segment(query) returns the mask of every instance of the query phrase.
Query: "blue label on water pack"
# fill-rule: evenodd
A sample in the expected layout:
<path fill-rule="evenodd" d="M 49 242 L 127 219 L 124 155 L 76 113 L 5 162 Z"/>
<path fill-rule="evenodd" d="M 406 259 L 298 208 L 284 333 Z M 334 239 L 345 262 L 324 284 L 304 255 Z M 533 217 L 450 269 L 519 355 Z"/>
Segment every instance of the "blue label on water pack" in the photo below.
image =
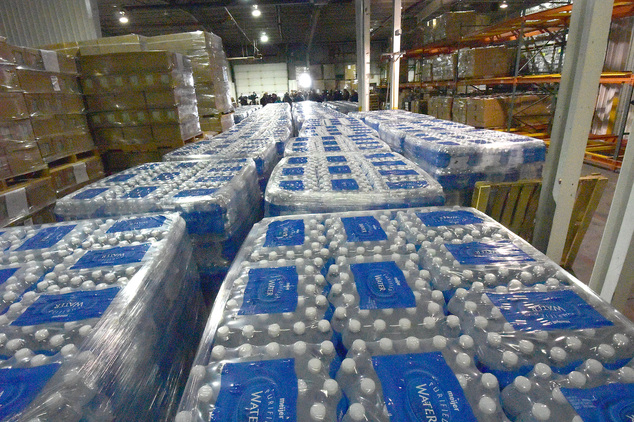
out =
<path fill-rule="evenodd" d="M 302 245 L 304 242 L 304 231 L 305 229 L 303 220 L 285 220 L 283 221 L 275 221 L 269 224 L 267 229 L 266 238 L 263 247 L 290 246 Z"/>
<path fill-rule="evenodd" d="M 13 268 L 8 268 L 0 269 L 0 285 L 6 282 L 20 267 L 17 267 Z"/>
<path fill-rule="evenodd" d="M 292 312 L 296 309 L 298 300 L 297 293 L 298 276 L 296 267 L 290 266 L 288 267 L 264 268 L 254 268 L 249 270 L 248 282 L 244 292 L 243 303 L 238 313 L 240 315 Z"/>
<path fill-rule="evenodd" d="M 43 249 L 52 247 L 77 226 L 75 224 L 71 225 L 48 227 L 40 229 L 36 234 L 27 240 L 15 250 L 20 251 L 35 249 Z"/>
<path fill-rule="evenodd" d="M 304 190 L 304 186 L 303 181 L 299 180 L 293 180 L 291 181 L 280 181 L 279 185 L 281 189 L 289 190 L 294 191 L 300 191 Z"/>
<path fill-rule="evenodd" d="M 219 189 L 215 188 L 202 188 L 200 189 L 193 189 L 185 190 L 181 191 L 175 195 L 174 194 L 174 198 L 194 197 L 201 196 L 206 196 L 211 195 Z"/>
<path fill-rule="evenodd" d="M 347 165 L 342 165 L 340 166 L 330 166 L 329 165 L 328 170 L 330 174 L 344 174 L 351 173 L 351 168 Z"/>
<path fill-rule="evenodd" d="M 337 179 L 331 181 L 332 189 L 335 190 L 358 190 L 359 186 L 355 179 Z"/>
<path fill-rule="evenodd" d="M 150 247 L 150 243 L 141 244 L 141 245 L 115 247 L 106 249 L 94 250 L 89 251 L 84 254 L 71 269 L 84 269 L 104 266 L 125 265 L 142 261 L 143 258 Z"/>
<path fill-rule="evenodd" d="M 379 173 L 384 176 L 391 176 L 389 175 L 400 176 L 416 175 L 420 174 L 416 171 L 412 169 L 394 169 L 392 170 L 380 170 Z"/>
<path fill-rule="evenodd" d="M 327 152 L 337 152 L 341 151 L 341 148 L 338 146 L 324 146 L 324 151 Z"/>
<path fill-rule="evenodd" d="M 160 163 L 146 163 L 135 168 L 135 170 L 145 171 L 146 170 L 150 170 L 156 168 L 162 164 Z"/>
<path fill-rule="evenodd" d="M 365 216 L 361 217 L 347 217 L 341 219 L 347 235 L 347 241 L 350 242 L 377 241 L 382 241 L 387 240 L 387 236 L 376 218 L 372 216 Z"/>
<path fill-rule="evenodd" d="M 243 421 L 247 422 L 295 422 L 297 418 L 298 379 L 295 370 L 295 359 L 278 359 L 262 361 L 238 363 L 227 363 L 222 366 L 220 389 L 215 406 L 211 414 L 211 422 Z"/>
<path fill-rule="evenodd" d="M 68 322 L 100 317 L 106 310 L 119 291 L 119 286 L 105 289 L 93 291 L 78 291 L 65 294 L 51 295 L 42 295 L 19 316 L 11 325 L 18 326 L 26 326 L 50 323 L 58 323 Z"/>
<path fill-rule="evenodd" d="M 630 422 L 634 421 L 634 384 L 625 384 L 616 383 L 587 389 L 561 388 L 561 392 L 583 421 L 618 422 Z"/>
<path fill-rule="evenodd" d="M 111 177 L 106 180 L 108 182 L 123 182 L 135 177 L 136 177 L 137 174 L 133 173 L 135 174 L 124 174 L 116 175 Z"/>
<path fill-rule="evenodd" d="M 179 176 L 181 172 L 165 172 L 156 176 L 152 181 L 166 181 L 173 180 Z"/>
<path fill-rule="evenodd" d="M 286 176 L 297 175 L 303 175 L 304 173 L 304 168 L 302 167 L 291 167 L 287 168 L 283 168 L 282 171 L 282 175 Z"/>
<path fill-rule="evenodd" d="M 150 216 L 146 217 L 142 217 L 123 220 L 115 222 L 111 227 L 106 233 L 114 233 L 126 231 L 140 230 L 145 229 L 157 228 L 162 226 L 166 220 L 166 216 Z"/>
<path fill-rule="evenodd" d="M 386 182 L 387 187 L 390 189 L 417 189 L 422 188 L 428 185 L 427 181 L 421 180 L 416 181 L 406 181 L 390 182 Z"/>
<path fill-rule="evenodd" d="M 378 153 L 374 154 L 369 154 L 364 156 L 369 159 L 376 158 L 387 158 L 394 157 L 394 154 L 390 153 Z"/>
<path fill-rule="evenodd" d="M 212 176 L 202 177 L 195 180 L 196 182 L 201 183 L 209 183 L 226 182 L 232 180 L 233 176 L 231 175 L 225 175 L 223 176 Z"/>
<path fill-rule="evenodd" d="M 342 156 L 326 156 L 327 162 L 333 163 L 342 162 L 347 162 L 347 161 L 346 157 Z"/>
<path fill-rule="evenodd" d="M 483 219 L 468 211 L 460 210 L 454 211 L 437 211 L 426 213 L 417 213 L 417 215 L 422 222 L 427 226 L 431 226 L 436 227 L 440 226 L 463 225 L 483 223 Z"/>
<path fill-rule="evenodd" d="M 401 269 L 392 261 L 379 262 L 356 264 L 350 265 L 355 280 L 355 284 L 360 297 L 360 309 L 368 309 L 403 308 L 416 307 L 414 294 L 408 284 Z"/>
<path fill-rule="evenodd" d="M 500 241 L 496 242 L 473 242 L 461 244 L 445 244 L 446 247 L 460 264 L 465 265 L 483 265 L 505 263 L 518 263 L 535 261 L 534 259 L 515 245 L 509 241 Z"/>
<path fill-rule="evenodd" d="M 495 306 L 499 308 L 505 319 L 518 331 L 552 330 L 566 329 L 570 330 L 596 328 L 614 325 L 604 317 L 572 290 L 562 290 L 547 292 L 523 292 L 503 294 L 491 293 L 487 294 Z"/>
<path fill-rule="evenodd" d="M 391 422 L 428 422 L 433 421 L 462 422 L 478 422 L 455 375 L 440 352 L 425 353 L 378 356 L 372 357 L 372 363 L 380 381 L 384 400 L 388 410 Z"/>
<path fill-rule="evenodd" d="M 308 158 L 306 157 L 292 157 L 288 159 L 288 163 L 291 164 L 305 164 L 308 162 Z"/>
<path fill-rule="evenodd" d="M 37 396 L 50 379 L 56 372 L 61 364 L 59 363 L 44 365 L 31 368 L 22 368 L 0 369 L 0 420 L 5 420 L 23 411 Z"/>
<path fill-rule="evenodd" d="M 81 192 L 73 196 L 72 199 L 83 200 L 87 199 L 91 199 L 103 193 L 104 192 L 109 190 L 109 188 L 95 188 L 91 189 L 88 189 Z"/>
<path fill-rule="evenodd" d="M 373 162 L 371 163 L 375 166 L 389 166 L 406 165 L 406 163 L 400 160 L 389 160 L 391 161 L 385 161 Z"/>
<path fill-rule="evenodd" d="M 177 165 L 176 164 L 176 168 L 191 168 L 198 164 L 197 162 L 183 162 L 185 163 L 181 163 Z"/>
<path fill-rule="evenodd" d="M 327 141 L 323 141 L 322 144 L 325 145 L 331 146 L 336 145 L 337 145 L 337 141 L 331 140 Z"/>
<path fill-rule="evenodd" d="M 127 194 L 121 197 L 124 199 L 132 199 L 143 198 L 145 197 L 157 189 L 158 189 L 158 186 L 149 186 L 145 187 L 138 187 L 127 193 Z"/>

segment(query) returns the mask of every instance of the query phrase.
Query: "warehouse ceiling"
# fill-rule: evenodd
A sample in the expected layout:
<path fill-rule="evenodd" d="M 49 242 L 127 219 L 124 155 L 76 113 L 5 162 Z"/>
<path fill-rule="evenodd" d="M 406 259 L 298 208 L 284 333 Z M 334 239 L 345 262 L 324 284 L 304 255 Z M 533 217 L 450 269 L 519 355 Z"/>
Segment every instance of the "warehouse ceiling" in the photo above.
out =
<path fill-rule="evenodd" d="M 349 43 L 355 41 L 355 0 L 132 0 L 98 0 L 99 10 L 103 36 L 112 36 L 133 33 L 150 36 L 179 32 L 206 30 L 219 35 L 232 56 L 253 54 L 253 43 L 263 52 L 282 49 L 286 46 L 300 45 Z M 431 17 L 448 10 L 475 10 L 507 15 L 515 13 L 528 4 L 536 4 L 540 1 L 520 0 L 507 0 L 508 7 L 502 11 L 499 7 L 502 1 L 432 0 L 401 0 L 404 16 L 412 18 L 421 14 Z M 389 40 L 392 24 L 392 0 L 371 0 L 371 29 L 373 41 Z M 123 13 L 130 21 L 123 25 L 119 20 Z M 255 8 L 260 12 L 260 17 L 252 15 Z M 266 34 L 268 40 L 262 43 L 262 34 Z"/>

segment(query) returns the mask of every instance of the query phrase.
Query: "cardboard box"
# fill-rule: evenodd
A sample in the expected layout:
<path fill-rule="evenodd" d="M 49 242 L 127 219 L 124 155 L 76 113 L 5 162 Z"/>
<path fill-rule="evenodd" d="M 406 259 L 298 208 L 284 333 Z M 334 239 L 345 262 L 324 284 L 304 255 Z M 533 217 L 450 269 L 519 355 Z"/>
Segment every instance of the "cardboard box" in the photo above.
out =
<path fill-rule="evenodd" d="M 90 134 L 86 132 L 80 133 L 69 133 L 45 136 L 37 139 L 37 144 L 44 161 L 49 163 L 71 155 L 88 151 L 95 149 L 95 145 Z"/>
<path fill-rule="evenodd" d="M 16 185 L 5 191 L 0 193 L 0 226 L 5 226 L 24 218 L 42 209 L 55 203 L 56 197 L 50 176 L 32 180 Z"/>
<path fill-rule="evenodd" d="M 344 79 L 349 80 L 353 80 L 357 79 L 356 72 L 356 67 L 355 63 L 350 65 L 346 65 L 345 67 L 344 74 Z"/>
<path fill-rule="evenodd" d="M 89 95 L 85 96 L 87 107 L 90 112 L 110 111 L 121 110 L 133 110 L 146 108 L 146 103 L 144 94 L 141 92 L 130 92 L 125 95 L 115 94 Z"/>
<path fill-rule="evenodd" d="M 188 140 L 202 133 L 198 119 L 191 119 L 193 120 L 183 122 L 179 124 L 178 123 L 168 124 L 153 124 L 152 126 L 153 138 L 157 144 L 174 144 L 180 141 Z"/>
<path fill-rule="evenodd" d="M 148 51 L 144 52 L 137 52 L 83 56 L 79 59 L 83 75 L 114 75 L 124 73 L 135 73 L 148 72 L 153 73 L 168 72 L 172 70 L 188 71 L 192 71 L 191 62 L 187 57 L 180 54 L 163 51 Z"/>
<path fill-rule="evenodd" d="M 47 116 L 63 114 L 80 114 L 85 112 L 84 97 L 79 94 L 61 94 L 57 93 L 53 94 L 43 93 L 25 93 L 24 95 L 28 110 L 31 116 L 35 117 L 40 116 Z"/>
<path fill-rule="evenodd" d="M 162 154 L 158 151 L 146 151 L 126 152 L 113 150 L 106 153 L 103 155 L 105 170 L 110 173 L 121 171 L 126 169 L 132 167 L 149 162 L 154 162 L 161 161 Z"/>
<path fill-rule="evenodd" d="M 23 93 L 4 93 L 0 92 L 0 120 L 12 120 L 28 118 L 29 116 L 29 112 Z"/>
<path fill-rule="evenodd" d="M 151 126 L 131 126 L 133 127 L 115 128 L 101 128 L 94 131 L 96 145 L 103 151 L 110 149 L 119 149 L 131 145 L 136 145 L 151 144 L 154 140 Z"/>
<path fill-rule="evenodd" d="M 42 71 L 38 71 L 18 68 L 17 73 L 21 89 L 33 93 L 53 93 L 78 94 L 82 93 L 76 76 Z"/>
<path fill-rule="evenodd" d="M 0 142 L 5 141 L 15 141 L 34 140 L 35 138 L 30 118 L 21 120 L 8 120 L 4 121 L 0 120 Z"/>
<path fill-rule="evenodd" d="M 99 95 L 111 93 L 125 93 L 141 91 L 162 91 L 171 89 L 194 88 L 194 82 L 191 74 L 176 71 L 160 73 L 138 71 L 135 73 L 112 75 L 104 75 L 82 76 L 81 81 L 81 85 L 83 89 L 83 93 L 87 95 Z"/>
<path fill-rule="evenodd" d="M 458 52 L 458 78 L 463 79 L 483 78 L 509 76 L 510 75 L 513 62 L 514 51 L 503 46 L 491 47 L 468 49 L 463 49 Z"/>
<path fill-rule="evenodd" d="M 112 54 L 130 52 L 138 52 L 146 50 L 146 37 L 134 34 L 130 34 L 126 35 L 100 38 L 96 40 L 82 41 L 78 43 L 79 52 L 81 56 L 107 54 Z"/>
<path fill-rule="evenodd" d="M 12 46 L 6 43 L 6 38 L 0 36 L 0 64 L 8 64 L 15 65 L 16 62 L 15 59 Z"/>
<path fill-rule="evenodd" d="M 9 172 L 2 177 L 6 178 L 33 172 L 45 168 L 45 164 L 40 153 L 36 142 L 28 140 L 26 141 L 0 141 L 0 155 L 3 156 Z"/>
<path fill-rule="evenodd" d="M 53 168 L 49 171 L 58 199 L 104 176 L 104 170 L 102 161 L 99 156 L 92 156 L 75 162 Z"/>
<path fill-rule="evenodd" d="M 467 117 L 468 111 L 467 113 L 469 99 L 462 97 L 454 97 L 452 105 L 452 121 L 467 124 Z"/>
<path fill-rule="evenodd" d="M 11 64 L 0 64 L 0 92 L 21 92 L 20 82 L 17 73 L 17 69 L 15 65 Z"/>

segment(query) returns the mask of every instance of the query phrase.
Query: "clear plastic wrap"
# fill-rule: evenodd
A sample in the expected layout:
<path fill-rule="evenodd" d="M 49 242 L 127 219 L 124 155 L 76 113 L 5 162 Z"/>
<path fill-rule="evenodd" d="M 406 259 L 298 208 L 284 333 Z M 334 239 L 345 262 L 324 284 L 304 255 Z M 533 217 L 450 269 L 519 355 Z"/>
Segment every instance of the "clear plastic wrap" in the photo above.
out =
<path fill-rule="evenodd" d="M 385 337 L 375 342 L 355 341 L 335 378 L 349 401 L 349 407 L 344 422 L 362 421 L 385 422 L 400 420 L 432 421 L 453 420 L 476 422 L 494 422 L 509 421 L 502 409 L 499 398 L 500 390 L 497 379 L 493 375 L 480 372 L 473 363 L 474 339 L 465 335 L 458 339 L 449 339 L 436 335 L 433 339 L 421 340 L 413 336 L 393 341 Z"/>
<path fill-rule="evenodd" d="M 634 393 L 634 364 L 631 360 L 628 365 L 616 370 L 608 370 L 599 362 L 590 358 L 568 375 L 555 374 L 546 364 L 537 364 L 529 374 L 517 377 L 514 382 L 502 391 L 501 399 L 505 411 L 513 420 L 520 421 L 626 421 L 632 419 L 632 397 Z"/>
<path fill-rule="evenodd" d="M 344 152 L 368 153 L 369 152 L 391 152 L 389 146 L 379 139 L 371 136 L 362 135 L 354 136 L 349 136 L 339 135 L 341 136 L 296 137 L 287 143 L 284 154 L 285 156 L 302 155 L 311 155 Z"/>
<path fill-rule="evenodd" d="M 344 114 L 347 114 L 351 112 L 356 112 L 359 110 L 359 106 L 358 102 L 342 101 L 330 101 L 322 103 L 326 107 L 332 108 L 335 110 Z"/>
<path fill-rule="evenodd" d="M 308 212 L 348 211 L 366 209 L 397 208 L 436 205 L 442 205 L 444 198 L 440 185 L 416 166 L 398 154 L 390 153 L 357 154 L 352 153 L 344 153 L 337 155 L 305 156 L 286 157 L 275 167 L 265 194 L 266 212 L 268 216 Z"/>
<path fill-rule="evenodd" d="M 216 268 L 227 266 L 253 223 L 261 217 L 262 201 L 254 162 L 249 159 L 237 160 L 198 161 L 151 163 L 145 164 L 114 175 L 86 187 L 57 201 L 55 212 L 61 220 L 69 220 L 107 216 L 117 216 L 148 212 L 179 211 L 187 223 L 187 228 L 195 245 L 200 247 L 195 255 L 202 272 L 212 271 Z"/>
<path fill-rule="evenodd" d="M 78 421 L 83 420 L 166 420 L 173 417 L 178 398 L 192 361 L 193 351 L 201 333 L 205 309 L 184 221 L 176 214 L 138 216 L 116 220 L 96 220 L 8 229 L 3 232 L 2 275 L 5 279 L 0 320 L 1 353 L 0 388 L 13 393 L 0 397 L 2 420 Z"/>
<path fill-rule="evenodd" d="M 234 113 L 234 122 L 237 124 L 248 117 L 251 114 L 261 108 L 261 106 L 259 105 L 248 105 L 246 106 L 241 106 L 236 109 Z"/>
<path fill-rule="evenodd" d="M 5 226 L 16 222 L 42 209 L 55 203 L 56 197 L 51 177 L 42 177 L 36 179 L 30 180 L 11 187 L 0 193 L 0 226 Z"/>
<path fill-rule="evenodd" d="M 526 288 L 517 280 L 493 290 L 472 287 L 470 291 L 459 289 L 449 303 L 448 310 L 460 318 L 464 332 L 472 336 L 476 341 L 477 363 L 481 370 L 496 374 L 503 386 L 508 385 L 516 376 L 525 375 L 538 363 L 545 363 L 558 373 L 569 373 L 587 359 L 595 359 L 608 369 L 618 369 L 627 363 L 634 355 L 634 328 L 628 320 L 588 289 L 577 284 L 567 285 L 552 277 L 545 283 Z"/>

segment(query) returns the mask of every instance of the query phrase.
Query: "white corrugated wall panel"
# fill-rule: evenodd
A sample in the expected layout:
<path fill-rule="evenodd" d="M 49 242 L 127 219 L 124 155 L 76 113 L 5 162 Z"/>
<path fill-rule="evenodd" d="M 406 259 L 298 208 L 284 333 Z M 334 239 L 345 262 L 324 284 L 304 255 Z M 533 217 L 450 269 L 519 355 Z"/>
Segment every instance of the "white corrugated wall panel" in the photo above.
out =
<path fill-rule="evenodd" d="M 234 71 L 237 94 L 238 96 L 243 94 L 248 95 L 255 91 L 260 97 L 264 92 L 282 95 L 288 91 L 288 73 L 286 63 L 275 63 L 273 64 L 262 64 L 234 65 Z"/>
<path fill-rule="evenodd" d="M 93 0 L 0 0 L 0 35 L 7 37 L 9 43 L 16 45 L 33 47 L 62 42 L 79 41 L 99 38 L 101 33 L 97 8 Z"/>

